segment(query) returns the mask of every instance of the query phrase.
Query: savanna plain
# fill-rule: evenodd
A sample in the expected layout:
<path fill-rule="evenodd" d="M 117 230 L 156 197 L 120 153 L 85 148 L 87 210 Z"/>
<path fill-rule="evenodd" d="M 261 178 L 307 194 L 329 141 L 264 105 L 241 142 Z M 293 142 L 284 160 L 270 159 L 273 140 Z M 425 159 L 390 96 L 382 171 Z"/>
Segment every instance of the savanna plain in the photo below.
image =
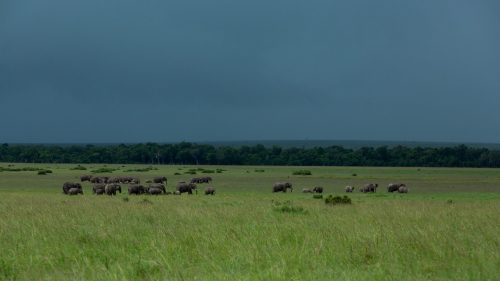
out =
<path fill-rule="evenodd" d="M 32 167 L 52 170 L 47 175 L 38 175 L 37 171 L 0 171 L 0 280 L 401 280 L 500 280 L 500 169 L 316 167 L 185 166 L 161 165 L 139 172 L 145 165 L 105 165 L 115 170 L 111 173 L 99 174 L 108 176 L 127 175 L 138 176 L 143 182 L 156 176 L 168 177 L 167 190 L 174 191 L 176 182 L 196 176 L 212 176 L 216 193 L 213 197 L 202 192 L 206 184 L 200 184 L 198 195 L 128 195 L 123 184 L 123 192 L 115 196 L 93 196 L 90 182 L 83 183 L 84 195 L 69 196 L 62 193 L 62 184 L 67 181 L 79 181 L 79 176 L 105 166 L 88 164 L 82 165 L 88 170 L 73 170 L 77 164 L 22 164 L 0 163 L 0 167 L 21 168 Z M 367 183 L 379 183 L 377 193 L 344 193 L 345 185 L 361 186 Z M 331 194 L 351 197 L 352 204 L 326 205 L 324 199 Z M 410 190 L 408 194 L 388 193 L 385 186 L 392 182 L 404 182 Z M 293 184 L 294 192 L 272 193 L 273 182 L 288 181 Z M 324 186 L 323 200 L 300 190 L 316 186 Z M 295 170 L 311 170 L 311 175 L 291 175 Z M 219 173 L 202 174 L 218 169 Z"/>

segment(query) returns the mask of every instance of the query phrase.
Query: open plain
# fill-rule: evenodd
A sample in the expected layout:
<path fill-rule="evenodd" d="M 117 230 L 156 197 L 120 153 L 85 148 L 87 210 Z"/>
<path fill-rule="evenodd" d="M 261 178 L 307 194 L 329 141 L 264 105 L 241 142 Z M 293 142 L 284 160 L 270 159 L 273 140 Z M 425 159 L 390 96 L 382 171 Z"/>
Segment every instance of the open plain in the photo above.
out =
<path fill-rule="evenodd" d="M 500 170 L 494 169 L 327 167 L 200 166 L 159 165 L 147 170 L 148 165 L 121 165 L 81 164 L 88 170 L 73 170 L 77 164 L 24 164 L 2 163 L 3 168 L 35 168 L 52 170 L 45 175 L 38 175 L 37 171 L 0 171 L 0 280 L 500 280 Z M 168 177 L 167 190 L 174 191 L 176 182 L 198 176 L 211 175 L 213 183 L 198 185 L 199 193 L 192 195 L 128 195 L 126 184 L 118 196 L 92 195 L 90 182 L 83 183 L 84 195 L 70 196 L 62 194 L 62 184 L 67 181 L 79 182 L 79 176 L 99 168 L 117 169 L 110 173 L 97 174 L 110 176 L 125 175 L 138 176 L 143 183 L 157 175 Z M 325 190 L 323 195 L 349 195 L 353 204 L 329 206 L 322 200 L 300 190 L 321 185 Z M 345 185 L 359 187 L 367 183 L 379 183 L 377 193 L 344 193 Z M 392 182 L 404 182 L 409 188 L 409 194 L 387 193 L 386 186 Z M 273 182 L 290 181 L 295 189 L 290 193 L 272 193 Z M 216 188 L 215 196 L 203 196 L 203 188 L 209 185 Z M 310 170 L 312 175 L 291 175 L 296 170 Z"/>

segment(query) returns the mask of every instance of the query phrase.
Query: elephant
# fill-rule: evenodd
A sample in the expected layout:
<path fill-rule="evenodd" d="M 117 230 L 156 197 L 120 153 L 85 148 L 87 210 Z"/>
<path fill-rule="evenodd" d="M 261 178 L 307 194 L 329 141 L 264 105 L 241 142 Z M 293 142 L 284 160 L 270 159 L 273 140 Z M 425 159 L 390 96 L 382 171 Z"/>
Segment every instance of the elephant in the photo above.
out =
<path fill-rule="evenodd" d="M 387 188 L 387 191 L 392 193 L 393 192 L 398 191 L 400 187 L 405 187 L 406 185 L 402 183 L 398 183 L 394 184 L 395 183 L 390 183 Z"/>
<path fill-rule="evenodd" d="M 398 193 L 408 193 L 409 189 L 405 186 L 407 185 L 402 185 L 404 186 L 400 186 L 398 189 Z"/>
<path fill-rule="evenodd" d="M 128 193 L 129 195 L 134 194 L 138 195 L 143 194 L 146 192 L 146 191 L 143 185 L 133 184 L 128 187 Z"/>
<path fill-rule="evenodd" d="M 345 188 L 345 192 L 350 193 L 352 193 L 354 191 L 355 187 L 351 186 L 346 186 Z"/>
<path fill-rule="evenodd" d="M 206 187 L 205 190 L 205 195 L 215 195 L 215 188 L 213 187 Z"/>
<path fill-rule="evenodd" d="M 95 185 L 94 183 L 92 190 L 93 194 L 101 195 L 105 193 L 105 188 L 106 184 L 102 183 L 96 183 Z"/>
<path fill-rule="evenodd" d="M 360 188 L 360 192 L 367 193 L 372 193 L 376 192 L 376 190 L 378 186 L 378 184 L 374 183 L 376 184 L 371 183 L 370 184 L 366 184 L 364 187 Z"/>
<path fill-rule="evenodd" d="M 323 187 L 314 187 L 313 192 L 316 193 L 323 193 Z"/>
<path fill-rule="evenodd" d="M 64 194 L 68 194 L 69 190 L 69 189 L 74 188 L 82 189 L 82 187 L 80 183 L 69 182 L 65 182 L 62 187 L 63 191 Z"/>
<path fill-rule="evenodd" d="M 92 175 L 84 175 L 80 176 L 81 183 L 82 182 L 87 181 L 91 182 L 90 181 L 92 177 Z"/>
<path fill-rule="evenodd" d="M 165 183 L 167 182 L 167 178 L 163 176 L 159 176 L 161 177 L 154 177 L 153 179 L 153 183 L 159 183 L 161 184 L 165 182 Z"/>
<path fill-rule="evenodd" d="M 106 183 L 111 184 L 116 184 L 123 183 L 122 178 L 123 177 L 118 176 L 116 177 L 110 177 L 106 182 Z"/>
<path fill-rule="evenodd" d="M 151 189 L 156 189 L 160 190 L 160 194 L 161 192 L 166 193 L 166 189 L 165 185 L 164 185 L 160 183 L 152 183 L 154 184 L 150 184 L 147 189 L 147 193 L 153 194 L 148 191 Z"/>
<path fill-rule="evenodd" d="M 273 193 L 276 192 L 286 192 L 288 188 L 291 192 L 293 192 L 293 188 L 291 183 L 287 182 L 278 182 L 273 185 Z"/>
<path fill-rule="evenodd" d="M 121 187 L 120 185 L 115 183 L 110 183 L 112 184 L 106 184 L 105 189 L 105 193 L 108 195 L 116 195 L 116 191 L 120 191 L 118 192 L 121 193 Z"/>
<path fill-rule="evenodd" d="M 309 188 L 303 188 L 302 191 L 304 193 L 314 193 L 312 192 L 314 191 Z"/>
<path fill-rule="evenodd" d="M 92 178 L 90 180 L 91 183 L 107 183 L 109 179 L 109 177 L 105 176 L 100 177 L 96 177 L 92 176 Z"/>
<path fill-rule="evenodd" d="M 95 190 L 95 194 L 97 195 L 101 195 L 105 194 L 105 189 L 103 188 L 101 189 L 99 189 Z"/>
<path fill-rule="evenodd" d="M 191 179 L 190 182 L 191 183 L 210 183 L 212 180 L 212 178 L 208 176 L 204 177 L 196 177 Z"/>
<path fill-rule="evenodd" d="M 83 196 L 83 190 L 79 188 L 71 188 L 69 189 L 67 194 L 70 195 L 75 195 L 82 194 Z"/>
<path fill-rule="evenodd" d="M 159 195 L 164 191 L 161 188 L 157 187 L 151 187 L 151 186 L 147 188 L 147 193 L 153 195 Z"/>
<path fill-rule="evenodd" d="M 176 190 L 180 192 L 181 193 L 185 193 L 192 194 L 194 189 L 197 195 L 197 189 L 196 184 L 192 183 L 180 182 L 177 185 Z"/>

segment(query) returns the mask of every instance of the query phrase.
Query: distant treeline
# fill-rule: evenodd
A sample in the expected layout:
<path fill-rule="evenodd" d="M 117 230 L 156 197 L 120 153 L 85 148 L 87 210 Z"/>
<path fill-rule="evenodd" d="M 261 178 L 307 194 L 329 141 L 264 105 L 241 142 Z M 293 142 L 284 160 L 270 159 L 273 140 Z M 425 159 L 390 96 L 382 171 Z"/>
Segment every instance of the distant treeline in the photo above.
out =
<path fill-rule="evenodd" d="M 500 167 L 500 150 L 492 150 L 484 148 L 474 148 L 463 145 L 452 147 L 406 147 L 402 146 L 390 147 L 364 147 L 357 149 L 349 149 L 338 146 L 307 148 L 295 148 L 267 147 L 260 145 L 235 147 L 225 146 L 218 146 L 183 142 L 176 144 L 158 144 L 154 143 L 109 145 L 13 145 L 6 144 L 0 145 L 0 162 L 49 163 L 109 163 L 138 164 L 186 164 L 237 165 L 276 165 L 315 166 L 418 166 L 441 167 Z"/>

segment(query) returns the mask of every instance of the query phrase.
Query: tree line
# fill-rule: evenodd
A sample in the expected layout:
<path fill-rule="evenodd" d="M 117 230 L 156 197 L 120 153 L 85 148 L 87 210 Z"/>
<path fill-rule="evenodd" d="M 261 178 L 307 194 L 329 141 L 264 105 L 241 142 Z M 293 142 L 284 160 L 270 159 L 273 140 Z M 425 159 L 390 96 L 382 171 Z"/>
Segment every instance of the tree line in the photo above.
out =
<path fill-rule="evenodd" d="M 195 165 L 199 164 L 222 165 L 278 165 L 301 166 L 405 166 L 442 167 L 500 167 L 500 150 L 492 150 L 485 148 L 475 148 L 462 145 L 451 147 L 414 147 L 398 146 L 364 147 L 357 149 L 351 149 L 340 146 L 305 148 L 283 148 L 278 146 L 268 147 L 261 145 L 233 147 L 229 146 L 219 146 L 184 142 L 175 144 L 142 143 L 138 144 L 102 145 L 34 145 L 6 144 L 0 145 L 0 162 L 47 163 L 112 163 L 129 164 L 184 164 Z"/>

